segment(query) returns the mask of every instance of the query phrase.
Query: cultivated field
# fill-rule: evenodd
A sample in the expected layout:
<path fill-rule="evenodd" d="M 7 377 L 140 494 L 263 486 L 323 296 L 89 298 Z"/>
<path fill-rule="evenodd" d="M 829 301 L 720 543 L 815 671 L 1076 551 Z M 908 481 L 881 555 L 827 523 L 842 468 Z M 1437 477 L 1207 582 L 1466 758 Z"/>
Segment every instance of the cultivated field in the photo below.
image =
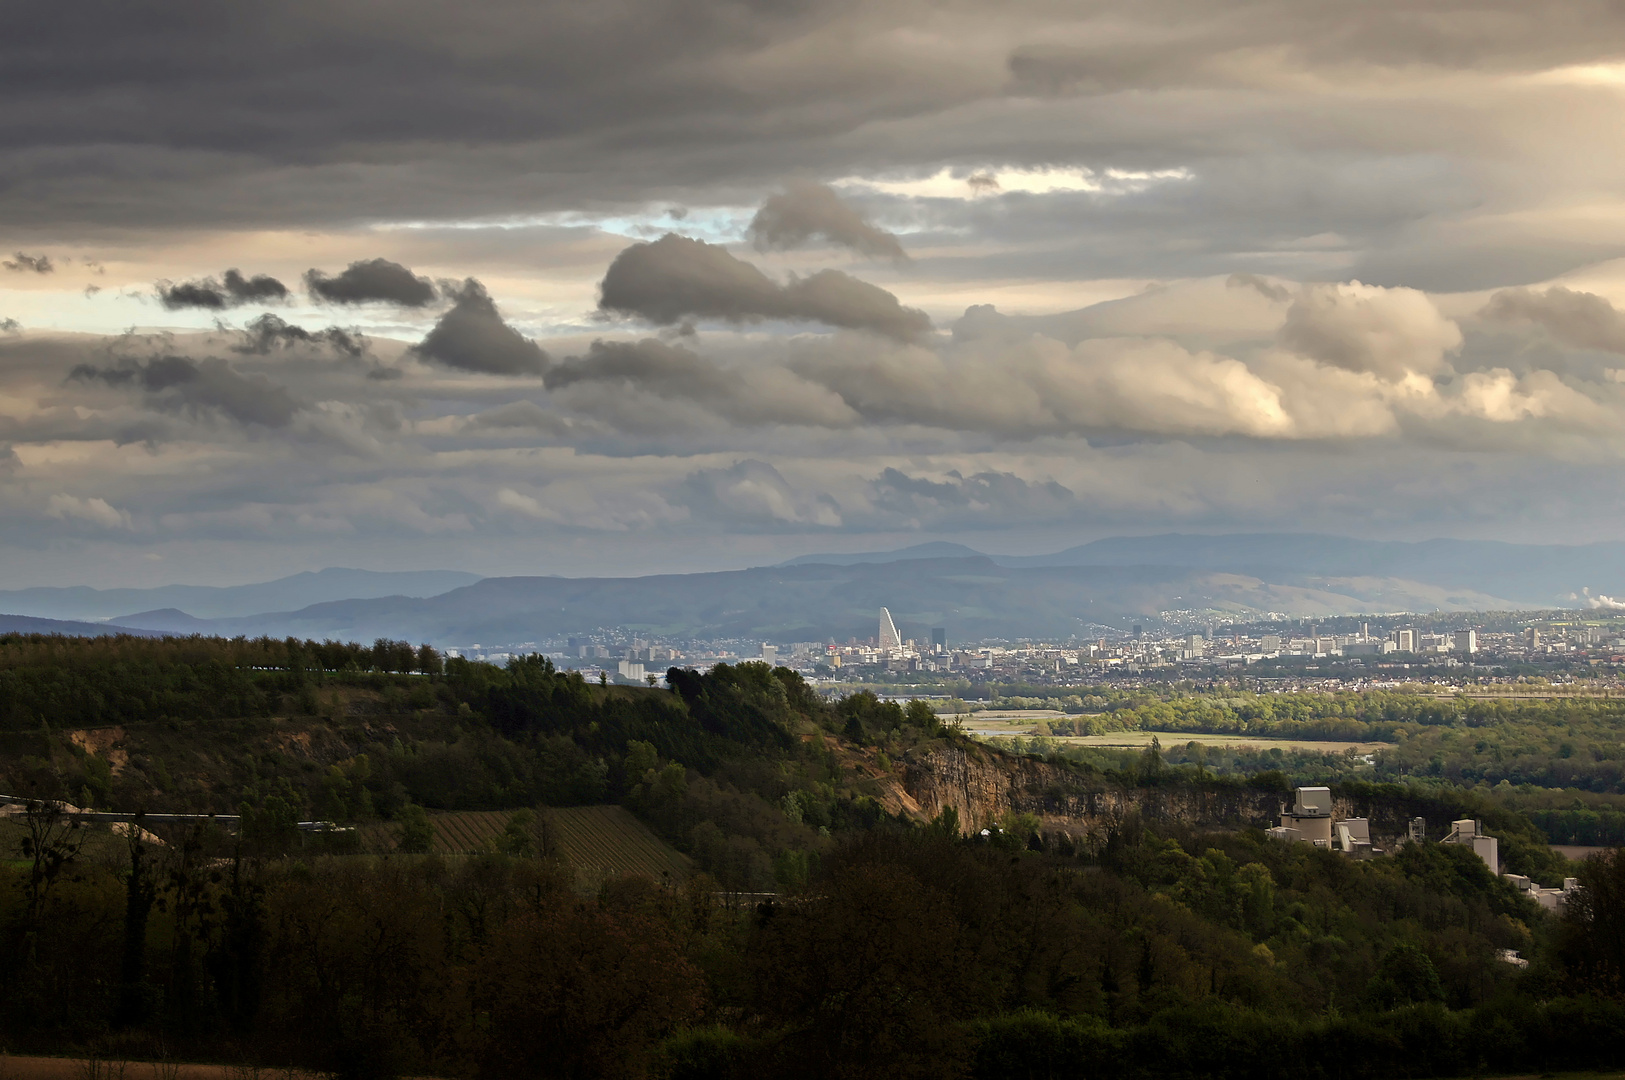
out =
<path fill-rule="evenodd" d="M 629 875 L 640 875 L 659 880 L 684 881 L 694 873 L 691 860 L 665 843 L 624 807 L 613 805 L 542 809 L 534 826 L 540 848 L 544 837 L 562 852 L 586 884 Z M 515 810 L 438 812 L 428 815 L 435 830 L 433 851 L 447 855 L 465 855 L 492 851 Z M 374 850 L 391 850 L 399 827 L 388 824 L 363 826 L 363 844 Z"/>
<path fill-rule="evenodd" d="M 1042 737 L 1066 745 L 1139 748 L 1147 747 L 1155 736 L 1163 746 L 1183 745 L 1192 741 L 1214 747 L 1274 747 L 1338 753 L 1351 748 L 1362 754 L 1371 753 L 1390 746 L 1386 743 L 1284 738 L 1247 735 L 1228 735 L 1193 732 L 1133 731 L 1084 736 L 1068 735 L 1048 735 L 1039 723 L 1054 720 L 1068 722 L 1077 718 L 1061 712 L 1045 710 L 1005 710 L 981 712 L 961 718 L 963 731 L 977 738 L 994 739 L 1009 737 Z M 946 723 L 953 723 L 953 714 L 939 714 Z"/>
<path fill-rule="evenodd" d="M 684 855 L 666 844 L 625 808 L 617 805 L 551 809 L 547 812 L 557 842 L 579 874 L 604 879 L 629 875 L 643 875 L 660 882 L 663 878 L 676 882 L 684 881 L 694 873 L 692 862 Z"/>

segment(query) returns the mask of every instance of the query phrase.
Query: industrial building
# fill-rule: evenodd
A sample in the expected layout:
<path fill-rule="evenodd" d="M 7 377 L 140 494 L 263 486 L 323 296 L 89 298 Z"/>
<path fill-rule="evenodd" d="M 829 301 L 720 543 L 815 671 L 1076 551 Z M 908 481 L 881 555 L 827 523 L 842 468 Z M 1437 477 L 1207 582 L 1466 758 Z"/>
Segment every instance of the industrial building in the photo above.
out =
<path fill-rule="evenodd" d="M 1267 830 L 1267 834 L 1273 838 L 1291 842 L 1307 842 L 1322 848 L 1331 848 L 1354 857 L 1368 857 L 1381 851 L 1371 845 L 1369 818 L 1336 819 L 1333 814 L 1332 796 L 1329 787 L 1301 787 L 1296 790 L 1294 804 L 1290 810 L 1283 808 L 1280 825 Z"/>
<path fill-rule="evenodd" d="M 1446 844 L 1455 844 L 1469 847 L 1483 860 L 1493 873 L 1500 874 L 1500 863 L 1498 851 L 1498 839 L 1484 834 L 1481 820 L 1464 819 L 1452 822 L 1452 831 L 1440 842 Z"/>
<path fill-rule="evenodd" d="M 1568 900 L 1579 888 L 1578 879 L 1573 877 L 1565 877 L 1561 888 L 1543 888 L 1526 876 L 1514 874 L 1502 875 L 1523 895 L 1533 900 L 1546 910 L 1561 913 Z"/>

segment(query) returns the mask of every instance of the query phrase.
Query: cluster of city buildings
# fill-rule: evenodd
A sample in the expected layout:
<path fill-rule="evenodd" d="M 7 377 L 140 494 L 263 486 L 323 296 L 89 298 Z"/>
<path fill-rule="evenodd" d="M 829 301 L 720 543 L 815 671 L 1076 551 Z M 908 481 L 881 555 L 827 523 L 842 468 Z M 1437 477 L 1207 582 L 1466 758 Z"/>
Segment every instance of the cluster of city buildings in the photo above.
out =
<path fill-rule="evenodd" d="M 1279 677 L 1302 678 L 1301 672 L 1363 670 L 1370 678 L 1409 678 L 1405 671 L 1516 663 L 1625 665 L 1625 636 L 1618 625 L 1580 618 L 1515 629 L 1392 625 L 1373 629 L 1372 623 L 1338 619 L 1336 633 L 1308 621 L 1222 630 L 1214 625 L 1172 633 L 1100 626 L 1094 640 L 1000 642 L 950 645 L 946 627 L 930 628 L 924 638 L 904 638 L 889 610 L 881 608 L 873 636 L 863 640 L 777 643 L 756 641 L 651 641 L 605 631 L 539 647 L 530 642 L 498 649 L 476 645 L 447 652 L 500 663 L 515 654 L 545 651 L 559 664 L 624 682 L 657 681 L 674 664 L 703 668 L 715 662 L 759 661 L 792 667 L 811 679 L 829 681 L 962 678 L 975 682 L 1019 682 L 1037 685 L 1077 685 L 1145 676 L 1152 679 L 1244 668 Z"/>

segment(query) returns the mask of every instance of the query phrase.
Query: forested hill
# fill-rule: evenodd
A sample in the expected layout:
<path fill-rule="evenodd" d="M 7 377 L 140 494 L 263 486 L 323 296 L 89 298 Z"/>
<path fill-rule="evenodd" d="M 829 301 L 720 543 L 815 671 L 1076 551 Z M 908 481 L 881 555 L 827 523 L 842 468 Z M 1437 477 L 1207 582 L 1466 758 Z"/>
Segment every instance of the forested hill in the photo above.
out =
<path fill-rule="evenodd" d="M 348 1077 L 1048 1076 L 1379 1076 L 1617 1065 L 1625 1021 L 1623 859 L 1593 861 L 1580 870 L 1589 899 L 1563 920 L 1537 909 L 1465 848 L 1425 843 L 1367 861 L 1274 840 L 1219 811 L 1269 806 L 1293 780 L 1280 772 L 1221 774 L 1150 749 L 1085 760 L 1000 753 L 943 727 L 931 707 L 857 694 L 825 702 L 792 671 L 751 663 L 668 673 L 671 690 L 597 686 L 533 656 L 492 667 L 386 639 L 369 646 L 309 642 L 0 636 L 0 791 L 97 807 L 242 812 L 240 836 L 165 826 L 93 842 L 47 816 L 0 821 L 0 838 L 21 861 L 0 862 L 0 1044 L 18 1049 L 295 1065 Z M 701 869 L 688 883 L 611 879 L 585 895 L 546 833 L 548 807 L 621 802 Z M 1432 816 L 1484 816 L 1526 871 L 1563 874 L 1528 821 L 1472 792 L 1438 786 L 1380 790 L 1349 783 L 1338 793 Z M 509 826 L 481 857 L 434 857 L 432 809 L 512 810 Z M 354 833 L 300 834 L 294 824 L 316 816 L 394 838 L 388 847 L 353 857 Z M 1063 811 L 1086 796 L 1117 805 L 1091 822 Z"/>

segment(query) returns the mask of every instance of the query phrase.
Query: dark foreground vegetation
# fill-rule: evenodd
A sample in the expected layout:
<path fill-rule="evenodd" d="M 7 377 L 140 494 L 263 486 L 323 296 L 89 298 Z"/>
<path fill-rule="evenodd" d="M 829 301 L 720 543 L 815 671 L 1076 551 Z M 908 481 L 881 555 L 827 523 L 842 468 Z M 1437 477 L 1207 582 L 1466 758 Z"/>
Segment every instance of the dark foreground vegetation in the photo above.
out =
<path fill-rule="evenodd" d="M 1147 829 L 1133 814 L 1081 835 L 1017 814 L 968 839 L 952 812 L 927 823 L 888 811 L 888 769 L 905 754 L 959 744 L 926 709 L 858 695 L 825 704 L 791 671 L 750 664 L 671 676 L 672 692 L 593 687 L 534 658 L 492 668 L 386 642 L 370 649 L 296 642 L 168 642 L 0 638 L 0 780 L 18 794 L 128 809 L 243 811 L 241 834 L 174 825 L 114 838 L 45 813 L 13 822 L 0 878 L 0 1046 L 15 1051 L 295 1064 L 346 1076 L 593 1077 L 1439 1076 L 1625 1065 L 1625 858 L 1595 857 L 1578 870 L 1586 890 L 1560 919 L 1521 898 L 1465 849 L 1418 844 L 1367 862 L 1267 840 L 1256 830 Z M 705 871 L 686 881 L 616 880 L 587 892 L 541 835 L 518 827 L 488 855 L 426 856 L 424 807 L 503 809 L 623 801 Z M 1068 764 L 1116 787 L 1287 783 L 1285 775 L 1224 778 L 1150 754 L 1107 765 Z M 347 854 L 343 836 L 312 839 L 292 826 L 311 817 L 395 823 L 393 851 Z M 123 728 L 121 764 L 85 733 Z M 1538 836 L 1530 821 L 1503 807 L 1507 835 Z M 1395 789 L 1395 798 L 1443 799 L 1437 787 Z"/>

